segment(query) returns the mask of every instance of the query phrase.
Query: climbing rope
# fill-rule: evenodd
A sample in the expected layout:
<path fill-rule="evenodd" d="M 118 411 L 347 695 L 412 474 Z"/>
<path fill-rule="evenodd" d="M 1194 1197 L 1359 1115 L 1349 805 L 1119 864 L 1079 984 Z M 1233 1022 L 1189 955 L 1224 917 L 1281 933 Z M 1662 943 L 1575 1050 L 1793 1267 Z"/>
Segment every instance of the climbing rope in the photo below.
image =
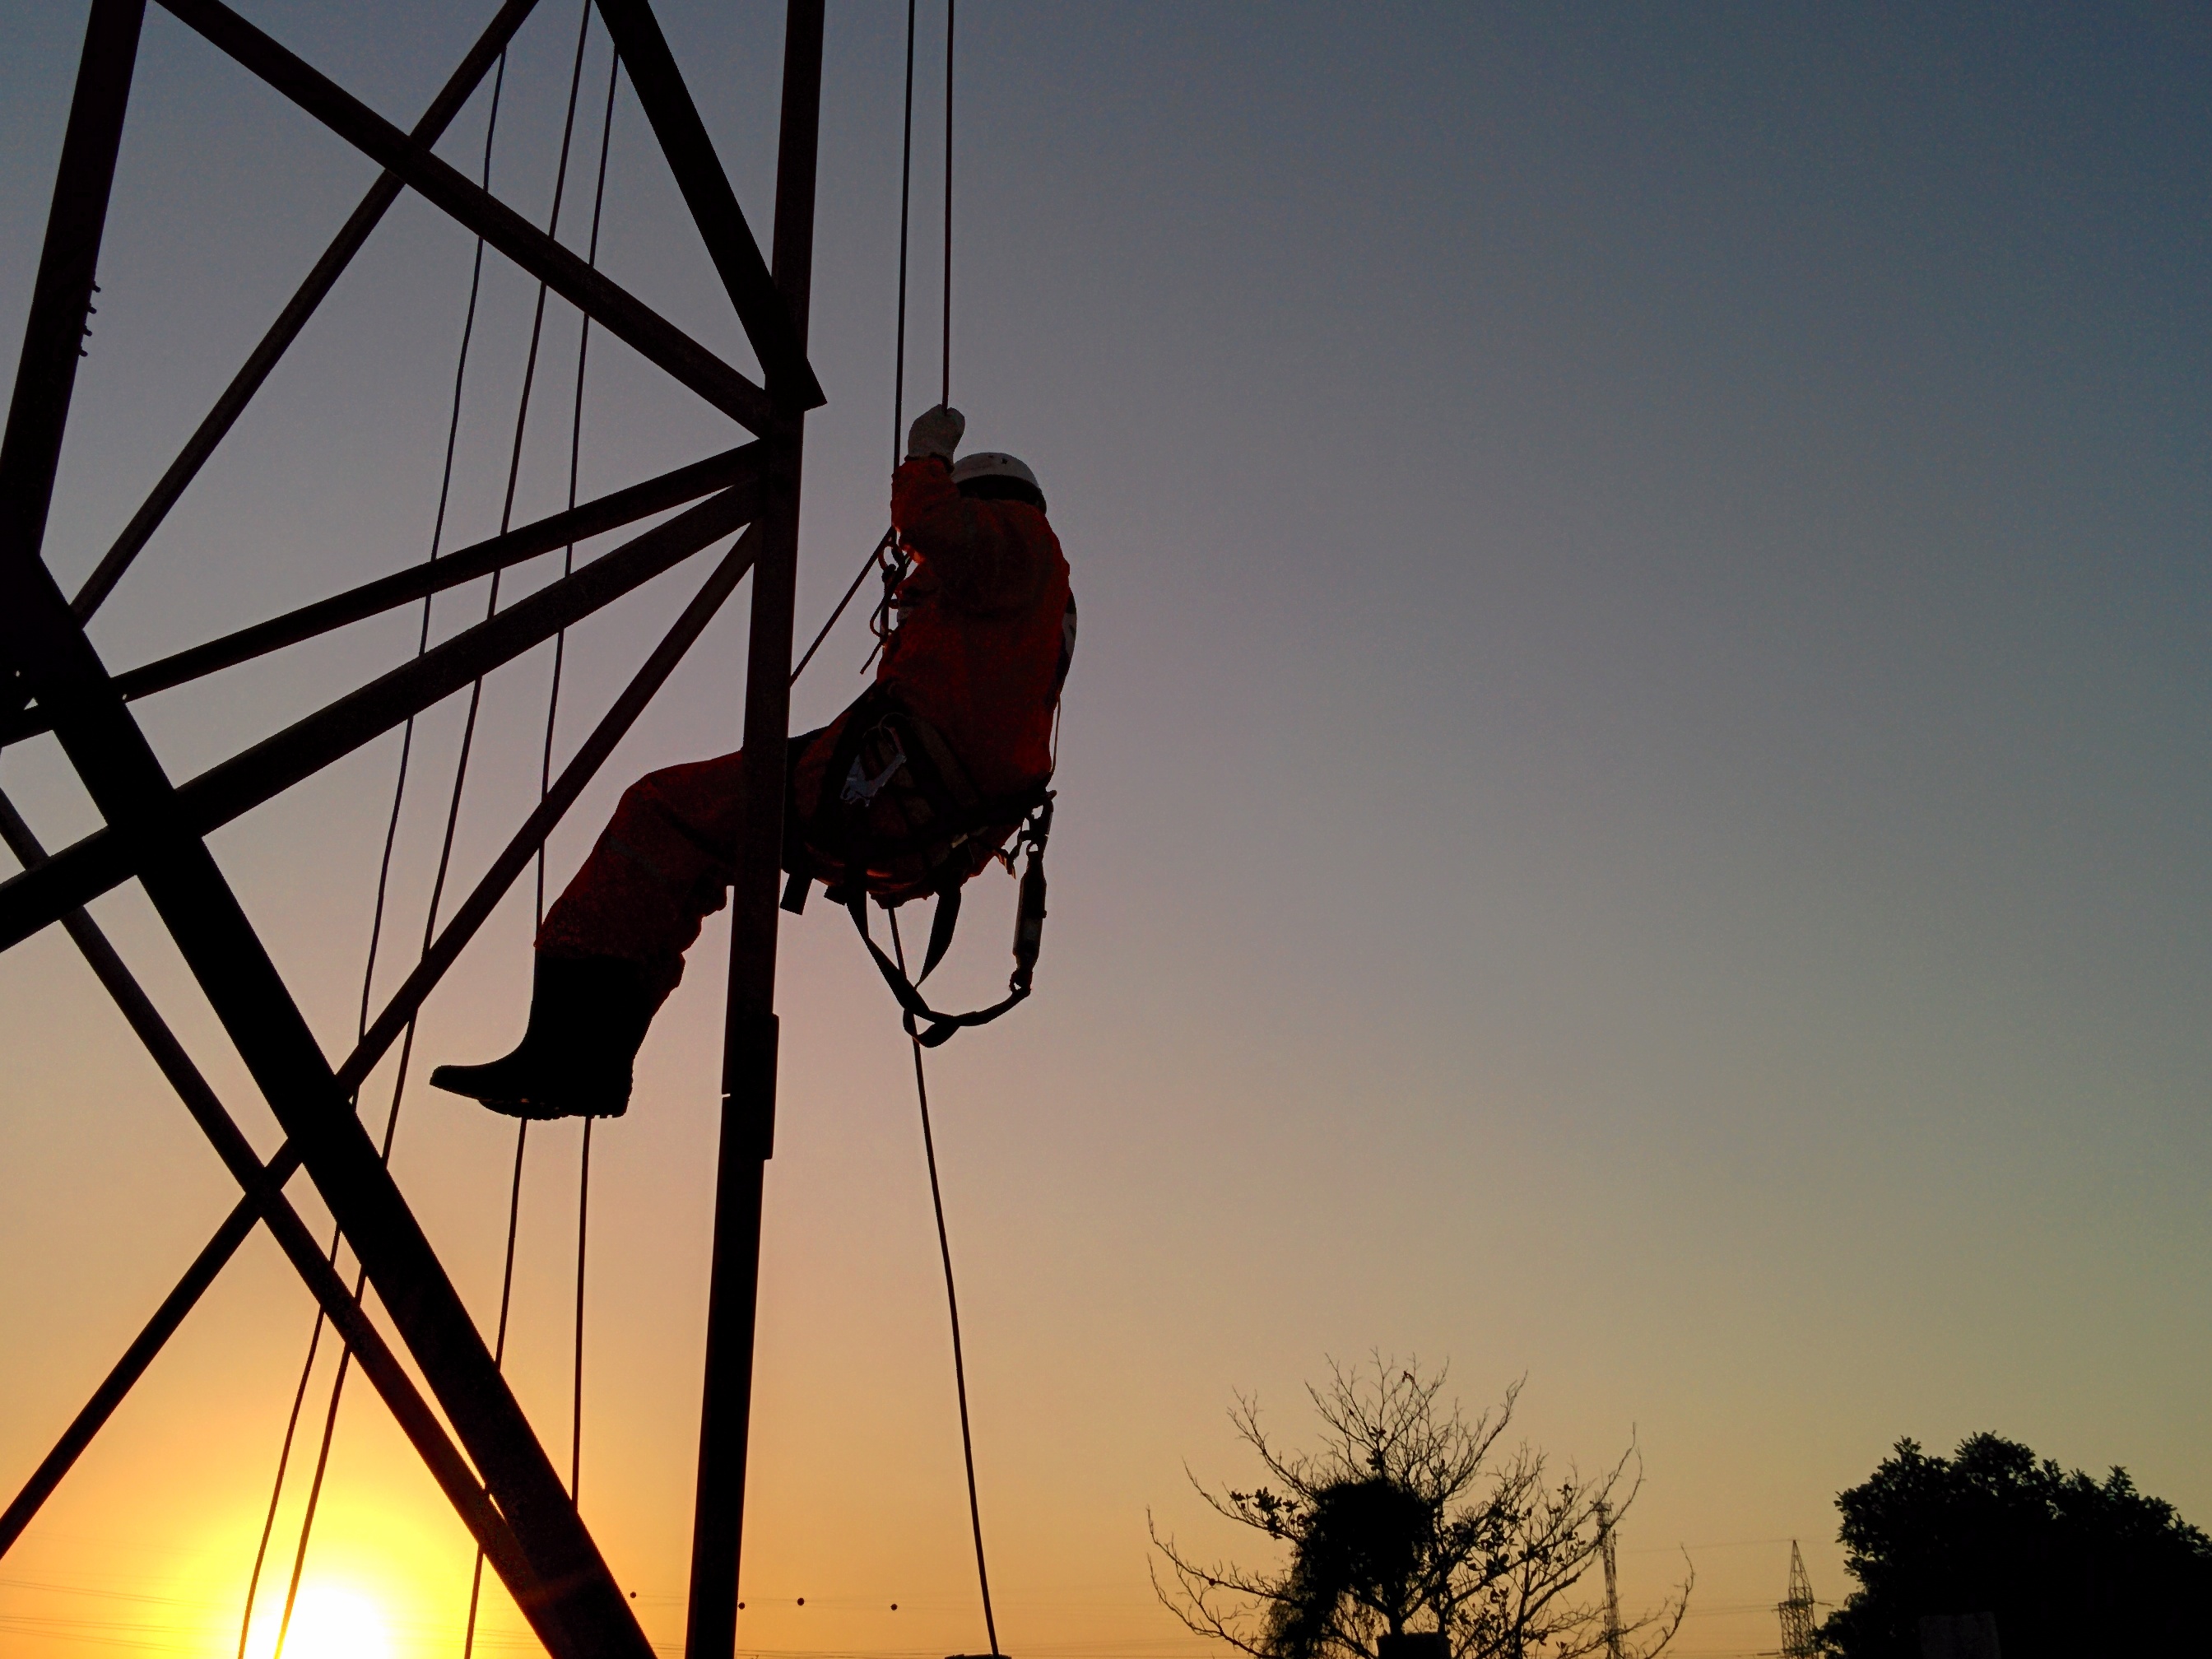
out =
<path fill-rule="evenodd" d="M 908 0 L 906 39 L 901 191 L 895 331 L 892 465 L 895 471 L 903 453 L 903 398 L 908 323 L 914 92 L 917 0 Z M 860 669 L 865 674 L 887 636 L 890 599 L 907 565 L 894 527 L 884 533 L 793 671 L 790 682 L 794 685 L 872 571 L 880 571 L 884 579 L 884 594 L 870 623 L 876 642 Z M 949 289 L 949 252 L 946 268 Z"/>
<path fill-rule="evenodd" d="M 281 1659 L 295 1607 L 351 1356 L 349 1350 L 339 1358 L 299 1537 L 274 1654 Z M 429 558 L 440 556 L 453 470 L 459 411 L 481 285 L 483 245 L 479 238 L 474 254 L 470 295 L 458 359 L 440 495 Z M 319 1310 L 287 1427 L 241 1625 L 240 1659 L 248 1644 L 258 1588 L 324 1322 Z M 448 873 L 483 689 L 480 677 L 471 690 L 425 927 L 423 952 L 429 949 Z M 389 892 L 389 878 L 411 757 L 413 721 L 407 724 L 378 880 L 359 1019 L 364 1030 Z M 571 1495 L 580 1481 L 581 1443 L 582 1321 L 588 1214 L 589 1126 L 586 1122 L 580 1164 L 578 1254 L 571 1463 Z M 522 447 L 543 332 L 546 289 L 540 283 L 519 403 L 500 526 L 501 535 L 511 528 Z M 502 1362 L 510 1310 L 527 1127 L 519 1124 L 495 1358 Z M 548 232 L 556 231 L 565 187 L 591 12 L 586 0 L 580 27 Z M 619 58 L 611 62 L 590 239 L 590 259 L 595 264 L 603 207 L 612 109 L 619 73 Z M 588 316 L 580 329 L 572 419 L 568 505 L 574 506 L 580 448 L 581 403 L 589 331 Z M 388 1166 L 416 1030 L 411 1020 L 404 1035 L 380 1151 Z M 557 638 L 541 769 L 541 799 L 547 792 L 565 631 Z M 487 189 L 507 59 L 501 53 L 488 120 L 480 182 Z M 483 1561 L 477 1551 L 464 1653 L 473 1645 Z M 425 598 L 416 655 L 427 650 L 431 601 Z M 501 574 L 493 573 L 486 616 L 496 613 Z M 544 899 L 544 854 L 540 848 L 537 903 L 541 921 Z M 357 1303 L 366 1288 L 366 1271 L 357 1273 L 353 1293 Z M 564 553 L 564 576 L 574 569 L 574 544 Z M 336 1263 L 340 1239 L 334 1231 L 330 1259 Z"/>
<path fill-rule="evenodd" d="M 957 1300 L 957 1290 L 936 1158 L 921 1046 L 909 1018 L 908 1022 L 927 1172 L 946 1290 L 964 1465 L 981 1595 L 991 1655 L 999 1654 L 982 1534 L 969 1406 L 964 1376 L 964 1356 Z M 906 971 L 896 908 L 888 914 L 896 957 L 902 974 Z"/>
<path fill-rule="evenodd" d="M 910 1015 L 903 1022 L 909 1039 L 927 1173 L 946 1291 L 965 1477 L 980 1593 L 990 1654 L 1000 1655 L 981 1516 L 956 1281 L 934 1146 L 922 1045 L 915 1021 Z M 957 0 L 946 0 L 942 301 L 940 341 L 940 406 L 949 406 L 952 302 L 954 75 Z M 908 0 L 904 150 L 902 161 L 897 367 L 895 375 L 893 465 L 897 466 L 903 451 L 903 386 L 913 117 L 913 77 L 915 21 L 915 0 Z M 881 650 L 891 629 L 891 599 L 909 563 L 891 532 L 877 555 L 884 559 L 884 598 L 878 615 L 876 650 Z M 907 971 L 896 909 L 887 912 L 896 965 L 902 977 Z"/>
<path fill-rule="evenodd" d="M 966 1481 L 981 1597 L 991 1655 L 1000 1654 L 988 1574 L 955 1279 L 934 1146 L 921 1042 L 911 1016 L 904 1021 L 910 1040 L 927 1167 L 945 1283 Z M 916 0 L 908 0 L 896 317 L 895 331 L 892 465 L 895 471 L 903 456 L 904 390 L 908 297 Z M 870 622 L 874 644 L 861 672 L 870 667 L 894 630 L 892 599 L 910 564 L 894 527 L 881 538 L 792 672 L 793 684 L 808 665 L 872 569 L 881 573 L 884 593 Z M 947 0 L 940 380 L 940 404 L 950 403 L 953 199 L 954 44 L 957 0 Z M 888 913 L 896 965 L 902 976 L 907 972 L 896 910 Z"/>
<path fill-rule="evenodd" d="M 509 1319 L 529 1119 L 519 1121 L 511 1183 L 500 1304 L 493 1353 L 495 1369 L 502 1369 Z M 472 1655 L 481 1597 L 483 1554 L 481 1546 L 476 1551 L 464 1638 L 463 1659 Z"/>
<path fill-rule="evenodd" d="M 945 113 L 945 160 L 941 362 L 940 406 L 950 406 L 950 369 L 952 311 L 954 77 L 955 0 L 947 0 Z"/>
<path fill-rule="evenodd" d="M 238 1659 L 246 1659 L 259 1583 L 286 1480 L 298 1422 L 315 1363 L 326 1316 L 319 1308 L 281 1448 L 266 1516 L 250 1577 L 241 1621 Z M 461 403 L 480 295 L 485 243 L 479 236 L 474 248 L 471 284 L 455 369 L 440 490 L 428 561 L 434 563 L 441 555 L 455 460 Z M 371 994 L 389 894 L 389 883 L 401 809 L 410 765 L 416 719 L 410 714 L 404 725 L 400 759 L 379 872 L 357 1024 L 357 1035 L 367 1029 Z M 496 62 L 478 185 L 488 191 L 507 56 L 503 49 Z M 417 658 L 427 652 L 432 601 L 425 596 L 418 633 Z M 382 1154 L 387 1164 L 397 1115 L 397 1097 L 382 1135 Z M 296 1592 L 296 1571 L 276 1651 L 280 1654 Z M 342 1236 L 334 1226 L 327 1257 L 333 1266 L 337 1261 Z M 304 1554 L 306 1526 L 303 1522 L 301 1552 Z M 358 1090 L 351 1103 L 359 1109 Z"/>
<path fill-rule="evenodd" d="M 589 1230 L 589 1184 L 593 1119 L 584 1118 L 580 1146 L 574 1312 L 573 1325 L 573 1355 L 570 1494 L 572 1504 L 580 1504 L 583 1418 L 585 1293 Z M 601 225 L 615 102 L 622 66 L 619 53 L 611 52 L 586 263 L 595 268 Z M 572 509 L 576 501 L 580 453 L 582 398 L 591 325 L 589 313 L 583 314 L 580 332 L 572 423 L 568 501 Z M 552 746 L 565 647 L 565 628 L 556 635 L 555 660 L 549 696 L 545 743 L 541 763 L 541 801 L 550 791 Z M 545 852 L 542 842 L 538 850 L 537 921 L 543 926 Z M 564 553 L 564 574 L 574 568 L 574 544 Z"/>
<path fill-rule="evenodd" d="M 905 1021 L 912 1054 L 930 1183 L 947 1294 L 965 1473 L 980 1589 L 990 1653 L 996 1658 L 1000 1652 L 988 1577 L 954 1275 L 934 1151 L 921 1037 L 910 1016 Z M 954 110 L 957 0 L 947 0 L 945 100 L 945 149 L 940 405 L 949 407 L 952 312 Z M 902 975 L 905 968 L 895 908 L 889 915 Z"/>
<path fill-rule="evenodd" d="M 494 1356 L 495 1368 L 501 1370 L 510 1311 L 528 1119 L 518 1121 L 515 1162 L 504 1255 L 504 1267 Z M 556 234 L 563 198 L 592 13 L 592 0 L 585 0 L 580 16 L 547 234 Z M 501 518 L 501 534 L 508 528 L 518 479 L 525 425 L 549 289 L 541 281 L 535 302 L 532 330 Z M 577 368 L 572 399 L 568 506 L 575 505 L 580 453 L 581 416 L 590 321 L 586 314 L 580 328 Z M 607 154 L 619 60 L 618 53 L 611 64 L 605 111 L 589 244 L 590 261 L 594 266 L 603 207 Z M 565 641 L 564 629 L 556 634 L 541 757 L 541 801 L 548 792 Z M 484 1554 L 480 1544 L 475 1552 L 462 1659 L 472 1656 L 480 1607 Z M 544 905 L 545 857 L 542 842 L 536 858 L 535 922 L 542 927 Z M 575 1368 L 580 1376 L 583 1241 L 580 1233 Z M 572 1425 L 572 1502 L 574 1468 L 580 1461 L 580 1420 Z M 473 687 L 468 726 L 471 733 L 483 681 Z M 574 569 L 574 543 L 564 550 L 563 575 Z M 492 602 L 496 603 L 497 575 L 495 572 Z M 459 782 L 457 776 L 454 807 L 458 810 Z"/>

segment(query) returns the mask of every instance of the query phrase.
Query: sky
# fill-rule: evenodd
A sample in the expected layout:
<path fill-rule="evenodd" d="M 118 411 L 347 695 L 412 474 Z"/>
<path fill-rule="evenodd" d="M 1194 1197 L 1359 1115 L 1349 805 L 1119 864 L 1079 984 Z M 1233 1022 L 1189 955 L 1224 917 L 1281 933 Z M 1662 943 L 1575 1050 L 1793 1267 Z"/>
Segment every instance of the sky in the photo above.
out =
<path fill-rule="evenodd" d="M 2200 12 L 2154 6 L 1346 8 L 1067 4 L 960 8 L 956 103 L 952 391 L 974 443 L 1036 466 L 1075 574 L 1083 635 L 1065 705 L 1048 945 L 1030 1003 L 930 1056 L 993 1585 L 1007 1651 L 1027 1656 L 1182 1656 L 1204 1650 L 1156 1603 L 1150 1518 L 1205 1552 L 1256 1554 L 1206 1513 L 1193 1480 L 1249 1482 L 1226 1409 L 1240 1392 L 1292 1443 L 1315 1424 L 1301 1392 L 1370 1354 L 1448 1367 L 1472 1412 L 1522 1383 L 1513 1435 L 1593 1469 L 1634 1446 L 1623 1592 L 1634 1605 L 1695 1569 L 1674 1652 L 1748 1655 L 1774 1644 L 1790 1540 L 1832 1601 L 1846 1591 L 1833 1496 L 1905 1437 L 1942 1450 L 1990 1430 L 2212 1517 L 2212 28 Z M 786 921 L 781 1122 L 769 1176 L 741 1650 L 853 1655 L 980 1650 L 942 1285 L 908 1060 L 894 1008 L 842 916 Z M 46 556 L 72 590 L 112 539 L 374 176 L 371 166 L 157 9 L 149 13 Z M 419 561 L 429 549 L 474 240 L 404 197 L 92 626 L 115 671 Z M 13 1491 L 228 1207 L 221 1168 L 58 928 L 0 957 L 0 1486 Z M 239 1617 L 312 1304 L 264 1237 L 244 1251 L 0 1570 L 7 1652 L 235 1652 Z M 673 1652 L 682 1628 L 712 1174 L 726 917 L 713 921 L 643 1054 L 629 1114 L 595 1134 L 586 1317 L 582 1507 L 652 1636 Z M 903 12 L 889 3 L 829 9 L 799 611 L 803 637 L 826 615 L 884 523 L 893 397 Z M 295 1659 L 453 1650 L 467 1601 L 470 1552 L 380 1406 L 348 1391 L 308 1559 Z M 396 733 L 211 839 L 326 1052 L 349 1047 L 398 765 Z M 499 1053 L 520 1029 L 532 921 L 526 878 L 429 1005 L 416 1039 L 394 1173 L 481 1324 L 496 1321 L 514 1134 L 422 1084 L 429 1063 Z M 181 780 L 405 658 L 415 614 L 398 613 L 136 706 Z M 0 54 L 0 318 L 27 307 L 82 34 L 84 5 L 16 6 Z M 574 1124 L 530 1137 L 507 1368 L 556 1461 L 566 1463 L 577 1213 Z M 625 88 L 616 102 L 601 264 L 731 362 L 752 360 Z M 489 8 L 251 0 L 241 9 L 392 120 L 411 123 Z M 702 115 L 757 232 L 772 201 L 781 15 L 667 0 L 659 9 Z M 495 253 L 485 264 L 460 410 L 447 545 L 497 529 L 535 287 Z M 748 587 L 735 599 L 551 843 L 556 887 L 623 782 L 737 744 Z M 735 429 L 596 334 L 585 388 L 580 488 L 598 493 L 738 441 Z M 534 799 L 550 655 L 490 679 L 462 798 L 454 883 L 471 883 Z M 541 223 L 550 201 L 578 8 L 549 0 L 515 41 L 491 150 L 501 198 Z M 459 744 L 455 698 L 418 724 L 375 989 L 388 994 L 419 941 Z M 126 887 L 94 914 L 264 1152 L 278 1139 L 149 905 Z M 906 414 L 936 395 L 944 9 L 921 16 Z M 699 577 L 688 564 L 571 636 L 560 743 L 572 747 Z M 519 517 L 556 508 L 566 483 L 576 319 L 556 300 L 528 422 Z M 0 782 L 50 847 L 99 816 L 46 738 L 0 755 Z M 969 902 L 947 999 L 999 984 L 1011 885 L 987 879 Z M 793 694 L 797 728 L 821 723 L 860 690 L 861 624 L 848 619 Z M 595 161 L 607 44 L 588 40 L 578 155 Z M 440 148 L 480 166 L 489 89 Z M 487 1650 L 532 1650 L 510 1607 L 488 1597 Z M 440 601 L 443 638 L 483 615 L 480 585 Z M 559 234 L 580 246 L 588 216 L 574 169 Z M 365 1092 L 379 1125 L 393 1097 L 388 1059 Z"/>

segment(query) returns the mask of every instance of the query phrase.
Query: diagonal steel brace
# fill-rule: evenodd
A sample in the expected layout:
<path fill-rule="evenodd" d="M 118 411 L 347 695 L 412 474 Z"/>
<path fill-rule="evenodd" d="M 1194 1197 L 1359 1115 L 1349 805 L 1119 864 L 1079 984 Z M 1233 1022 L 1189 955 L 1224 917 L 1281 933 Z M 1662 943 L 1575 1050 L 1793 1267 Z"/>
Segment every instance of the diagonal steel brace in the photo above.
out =
<path fill-rule="evenodd" d="M 625 290 L 217 0 L 161 0 L 166 9 L 439 207 L 710 404 L 757 434 L 767 432 L 775 404 L 768 392 Z M 822 403 L 818 390 L 807 408 Z"/>
<path fill-rule="evenodd" d="M 674 565 L 752 518 L 754 490 L 734 485 L 340 699 L 185 783 L 171 799 L 180 825 L 203 836 L 251 809 Z M 131 839 L 112 823 L 55 854 L 47 865 L 0 883 L 0 949 L 7 948 L 131 876 L 139 867 Z"/>
<path fill-rule="evenodd" d="M 340 1334 L 429 1470 L 522 1607 L 544 1607 L 548 1600 L 507 1523 L 439 1421 L 212 1089 L 95 922 L 81 908 L 63 918 L 64 928 L 246 1194 L 245 1205 L 262 1219 Z M 112 1376 L 0 1518 L 0 1557 L 4 1555 L 90 1438 L 121 1397 Z M 26 867 L 36 867 L 46 854 L 5 795 L 0 795 L 0 836 Z M 127 1389 L 143 1363 L 120 1385 Z"/>
<path fill-rule="evenodd" d="M 258 938 L 203 842 L 187 826 L 173 786 L 112 686 L 44 563 L 20 544 L 0 546 L 0 659 L 12 662 L 56 721 L 56 733 L 100 811 L 131 845 L 142 884 L 256 1083 L 301 1153 L 306 1165 L 509 1526 L 545 1592 L 539 1609 L 571 1655 L 650 1656 L 651 1648 L 428 1241 L 390 1177 Z"/>
<path fill-rule="evenodd" d="M 750 532 L 722 561 L 548 790 L 546 796 L 456 911 L 422 961 L 370 1025 L 336 1074 L 340 1088 L 351 1097 L 449 969 L 750 567 L 758 538 Z M 0 1556 L 8 1548 L 249 1236 L 263 1211 L 250 1190 L 222 1223 L 0 1519 Z M 262 1169 L 270 1188 L 279 1191 L 301 1165 L 297 1144 L 288 1140 Z M 0 795 L 0 839 L 8 839 L 27 866 L 44 857 L 23 824 L 20 841 L 9 826 L 21 822 Z"/>

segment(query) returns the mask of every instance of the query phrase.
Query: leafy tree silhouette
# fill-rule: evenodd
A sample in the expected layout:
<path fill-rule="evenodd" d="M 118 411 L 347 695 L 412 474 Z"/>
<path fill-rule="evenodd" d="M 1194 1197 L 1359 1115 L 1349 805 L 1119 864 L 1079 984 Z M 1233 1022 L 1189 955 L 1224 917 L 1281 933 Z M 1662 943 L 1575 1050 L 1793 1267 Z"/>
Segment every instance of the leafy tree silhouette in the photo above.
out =
<path fill-rule="evenodd" d="M 1915 1441 L 1903 1439 L 1866 1482 L 1838 1496 L 1848 1569 L 1861 1586 L 1821 1627 L 1821 1638 L 1839 1659 L 1920 1659 L 1918 1622 L 1923 1615 L 1993 1612 L 2006 1659 L 2078 1659 L 2205 1652 L 2205 1607 L 2212 1601 L 2212 1538 L 2183 1521 L 2170 1504 L 2139 1492 L 2124 1470 L 2114 1467 L 2104 1481 L 2037 1457 L 2028 1447 L 1986 1432 L 1963 1440 L 1953 1459 L 1927 1455 Z"/>

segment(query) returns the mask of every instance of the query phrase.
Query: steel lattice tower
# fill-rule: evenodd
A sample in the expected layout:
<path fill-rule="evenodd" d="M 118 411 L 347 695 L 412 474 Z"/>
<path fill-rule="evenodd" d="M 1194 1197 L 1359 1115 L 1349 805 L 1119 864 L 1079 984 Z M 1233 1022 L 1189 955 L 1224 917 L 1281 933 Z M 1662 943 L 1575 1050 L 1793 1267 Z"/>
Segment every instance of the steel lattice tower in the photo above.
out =
<path fill-rule="evenodd" d="M 1609 1505 L 1601 1501 L 1595 1507 L 1599 1547 L 1604 1577 L 1606 1601 L 1604 1635 L 1607 1659 L 1623 1659 L 1622 1632 L 1618 1595 L 1616 1542 Z"/>
<path fill-rule="evenodd" d="M 1793 1539 L 1787 1596 L 1777 1607 L 1781 1626 L 1781 1659 L 1815 1659 L 1820 1651 L 1815 1632 L 1814 1601 L 1797 1541 Z"/>
<path fill-rule="evenodd" d="M 0 434 L 0 745 L 52 732 L 105 823 L 50 854 L 2 794 L 0 837 L 24 867 L 0 882 L 0 952 L 57 924 L 69 934 L 241 1189 L 234 1206 L 0 1516 L 2 1559 L 217 1277 L 258 1227 L 271 1233 L 553 1659 L 653 1659 L 654 1646 L 356 1109 L 361 1086 L 735 588 L 753 575 L 742 738 L 750 799 L 782 799 L 805 416 L 826 400 L 807 357 L 824 0 L 787 0 L 770 252 L 763 257 L 648 0 L 592 0 L 762 374 L 757 384 L 439 156 L 434 148 L 537 3 L 501 0 L 477 42 L 411 130 L 390 122 L 220 0 L 158 0 L 177 22 L 377 164 L 382 173 L 83 587 L 65 596 L 45 559 L 47 522 L 92 305 L 148 0 L 92 0 L 16 375 Z M 736 447 L 122 674 L 110 674 L 85 628 L 397 199 L 409 189 L 752 436 Z M 728 544 L 684 608 L 343 1060 L 333 1066 L 206 840 L 215 831 L 699 553 Z M 735 876 L 686 1646 L 692 1659 L 726 1659 L 734 1650 L 764 1171 L 774 1145 L 778 1026 L 774 1010 L 781 824 L 776 811 L 749 813 Z M 130 706 L 135 700 L 678 507 L 684 509 L 194 778 L 173 781 Z M 134 881 L 149 902 L 286 1139 L 266 1161 L 83 907 Z M 304 1170 L 364 1270 L 377 1313 L 345 1285 L 285 1189 Z"/>

